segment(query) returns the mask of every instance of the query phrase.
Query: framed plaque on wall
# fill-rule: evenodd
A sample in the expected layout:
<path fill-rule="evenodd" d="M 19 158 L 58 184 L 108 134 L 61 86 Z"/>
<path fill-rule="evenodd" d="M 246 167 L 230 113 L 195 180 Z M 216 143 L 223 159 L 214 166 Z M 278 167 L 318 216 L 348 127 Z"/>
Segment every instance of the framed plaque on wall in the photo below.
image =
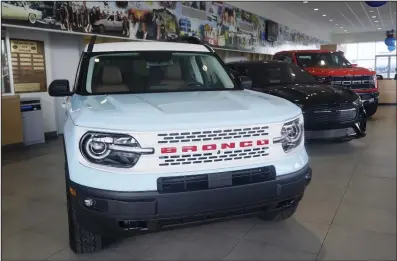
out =
<path fill-rule="evenodd" d="M 46 68 L 45 61 L 44 42 L 38 41 L 15 39 L 10 39 L 11 59 L 15 93 L 40 92 L 47 92 Z"/>

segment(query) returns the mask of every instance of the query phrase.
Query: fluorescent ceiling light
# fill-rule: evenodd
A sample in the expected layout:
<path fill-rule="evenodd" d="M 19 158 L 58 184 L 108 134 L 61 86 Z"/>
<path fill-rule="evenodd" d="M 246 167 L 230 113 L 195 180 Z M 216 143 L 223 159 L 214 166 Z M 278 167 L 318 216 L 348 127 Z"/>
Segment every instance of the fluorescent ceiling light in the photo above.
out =
<path fill-rule="evenodd" d="M 317 8 L 312 9 L 315 11 L 316 11 L 320 10 Z"/>
<path fill-rule="evenodd" d="M 304 4 L 308 3 L 308 1 L 303 1 Z"/>
<path fill-rule="evenodd" d="M 381 28 L 378 28 L 378 30 L 381 30 Z"/>
<path fill-rule="evenodd" d="M 378 23 L 378 21 L 376 20 L 373 22 Z"/>
<path fill-rule="evenodd" d="M 369 10 L 370 13 L 375 12 L 373 10 Z"/>
<path fill-rule="evenodd" d="M 343 29 L 343 26 L 339 27 L 342 29 Z"/>
<path fill-rule="evenodd" d="M 325 14 L 321 15 L 324 17 L 327 15 Z"/>
<path fill-rule="evenodd" d="M 334 20 L 331 19 L 328 21 L 332 22 Z"/>
<path fill-rule="evenodd" d="M 372 16 L 372 18 L 376 18 L 376 16 Z"/>

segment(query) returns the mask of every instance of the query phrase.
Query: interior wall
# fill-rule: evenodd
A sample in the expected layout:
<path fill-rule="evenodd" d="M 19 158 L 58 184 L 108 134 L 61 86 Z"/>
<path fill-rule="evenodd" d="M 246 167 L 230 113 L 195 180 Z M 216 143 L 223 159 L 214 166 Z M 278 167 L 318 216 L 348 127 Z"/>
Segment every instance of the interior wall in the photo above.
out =
<path fill-rule="evenodd" d="M 261 16 L 274 21 L 278 23 L 299 31 L 309 36 L 316 37 L 321 40 L 326 41 L 330 41 L 330 33 L 315 25 L 316 24 L 302 18 L 284 9 L 277 5 L 277 2 L 261 2 L 242 1 L 238 2 L 227 2 L 229 4 Z"/>
<path fill-rule="evenodd" d="M 12 28 L 8 27 L 7 29 L 10 39 L 17 39 L 43 41 L 44 43 L 46 68 L 46 72 L 47 88 L 54 79 L 68 79 L 73 80 L 77 66 L 78 58 L 76 63 L 70 60 L 80 56 L 80 53 L 83 47 L 83 38 L 82 36 L 48 32 L 36 30 L 29 30 L 17 28 Z M 36 92 L 32 93 L 23 93 L 19 94 L 21 98 L 39 98 L 41 99 L 44 124 L 44 131 L 48 133 L 51 132 L 58 132 L 58 126 L 57 122 L 60 103 L 59 99 L 55 99 L 47 94 L 49 92 Z"/>
<path fill-rule="evenodd" d="M 386 37 L 385 32 L 381 31 L 378 31 L 374 32 L 357 33 L 339 34 L 331 34 L 331 42 L 335 44 L 347 43 L 364 42 L 383 41 Z"/>
<path fill-rule="evenodd" d="M 20 29 L 12 28 L 6 28 L 9 33 L 9 39 L 15 39 L 44 41 L 45 58 L 46 68 L 46 73 L 47 87 L 52 80 L 53 80 L 52 76 L 51 57 L 51 46 L 49 34 L 48 32 L 41 31 Z M 34 93 L 25 93 L 19 94 L 21 98 L 40 98 L 41 100 L 42 110 L 44 122 L 44 128 L 45 132 L 52 132 L 57 130 L 57 126 L 55 120 L 55 114 L 54 99 L 45 92 L 36 92 Z"/>

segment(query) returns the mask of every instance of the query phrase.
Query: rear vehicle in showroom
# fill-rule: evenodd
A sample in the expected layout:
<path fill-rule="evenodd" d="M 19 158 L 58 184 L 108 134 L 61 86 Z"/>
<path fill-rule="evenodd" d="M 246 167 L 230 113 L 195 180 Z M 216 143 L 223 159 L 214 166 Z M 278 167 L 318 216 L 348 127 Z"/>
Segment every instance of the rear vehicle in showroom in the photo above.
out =
<path fill-rule="evenodd" d="M 336 86 L 321 84 L 312 76 L 302 68 L 292 63 L 276 61 L 245 61 L 226 64 L 236 76 L 248 76 L 252 81 L 252 90 L 273 95 L 284 98 L 296 104 L 302 108 L 305 126 L 305 136 L 306 140 L 313 139 L 324 139 L 347 140 L 364 137 L 366 129 L 366 117 L 362 102 L 359 95 L 347 88 L 340 86 Z"/>
<path fill-rule="evenodd" d="M 91 252 L 100 249 L 115 238 L 131 235 L 144 231 L 236 215 L 259 213 L 264 220 L 281 220 L 291 217 L 295 211 L 311 178 L 311 170 L 304 144 L 303 116 L 299 107 L 285 99 L 244 89 L 251 82 L 233 77 L 211 47 L 197 43 L 139 42 L 96 44 L 92 41 L 84 50 L 77 72 L 76 83 L 71 93 L 68 80 L 54 80 L 48 89 L 51 96 L 66 96 L 64 136 L 66 189 L 71 249 L 78 253 Z"/>
<path fill-rule="evenodd" d="M 360 95 L 363 102 L 368 118 L 376 113 L 378 105 L 378 98 L 379 96 L 376 72 L 362 67 L 357 67 L 349 62 L 344 56 L 342 52 L 334 52 L 326 50 L 300 50 L 298 51 L 285 51 L 276 53 L 273 58 L 274 60 L 290 62 L 294 63 L 302 67 L 318 79 L 322 83 L 334 85 L 341 85 L 351 89 Z"/>

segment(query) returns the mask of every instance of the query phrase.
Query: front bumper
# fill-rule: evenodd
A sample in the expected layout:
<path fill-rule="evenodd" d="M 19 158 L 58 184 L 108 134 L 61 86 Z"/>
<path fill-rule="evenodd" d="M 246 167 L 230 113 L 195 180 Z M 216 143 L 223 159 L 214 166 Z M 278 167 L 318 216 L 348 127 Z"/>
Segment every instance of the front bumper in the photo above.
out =
<path fill-rule="evenodd" d="M 272 210 L 289 206 L 294 201 L 298 201 L 302 198 L 304 191 L 312 176 L 311 168 L 308 165 L 296 172 L 280 176 L 275 176 L 269 181 L 239 185 L 222 186 L 194 191 L 171 193 L 162 193 L 157 191 L 139 192 L 115 192 L 85 187 L 69 181 L 69 186 L 75 190 L 75 196 L 70 196 L 72 205 L 76 212 L 76 216 L 82 226 L 92 232 L 110 236 L 127 236 L 142 231 L 153 230 L 186 224 L 200 222 L 233 216 L 250 214 L 266 210 Z M 219 180 L 213 184 L 219 184 L 233 177 L 226 172 L 218 176 Z M 91 207 L 87 207 L 83 202 L 88 199 L 92 199 L 94 203 Z M 246 172 L 251 170 L 243 170 Z"/>
<path fill-rule="evenodd" d="M 349 138 L 361 138 L 365 136 L 367 121 L 367 117 L 365 107 L 361 106 L 363 107 L 357 108 L 358 112 L 356 118 L 353 120 L 345 121 L 341 121 L 337 118 L 323 119 L 319 120 L 311 117 L 311 115 L 307 115 L 305 118 L 305 140 L 317 140 Z"/>

